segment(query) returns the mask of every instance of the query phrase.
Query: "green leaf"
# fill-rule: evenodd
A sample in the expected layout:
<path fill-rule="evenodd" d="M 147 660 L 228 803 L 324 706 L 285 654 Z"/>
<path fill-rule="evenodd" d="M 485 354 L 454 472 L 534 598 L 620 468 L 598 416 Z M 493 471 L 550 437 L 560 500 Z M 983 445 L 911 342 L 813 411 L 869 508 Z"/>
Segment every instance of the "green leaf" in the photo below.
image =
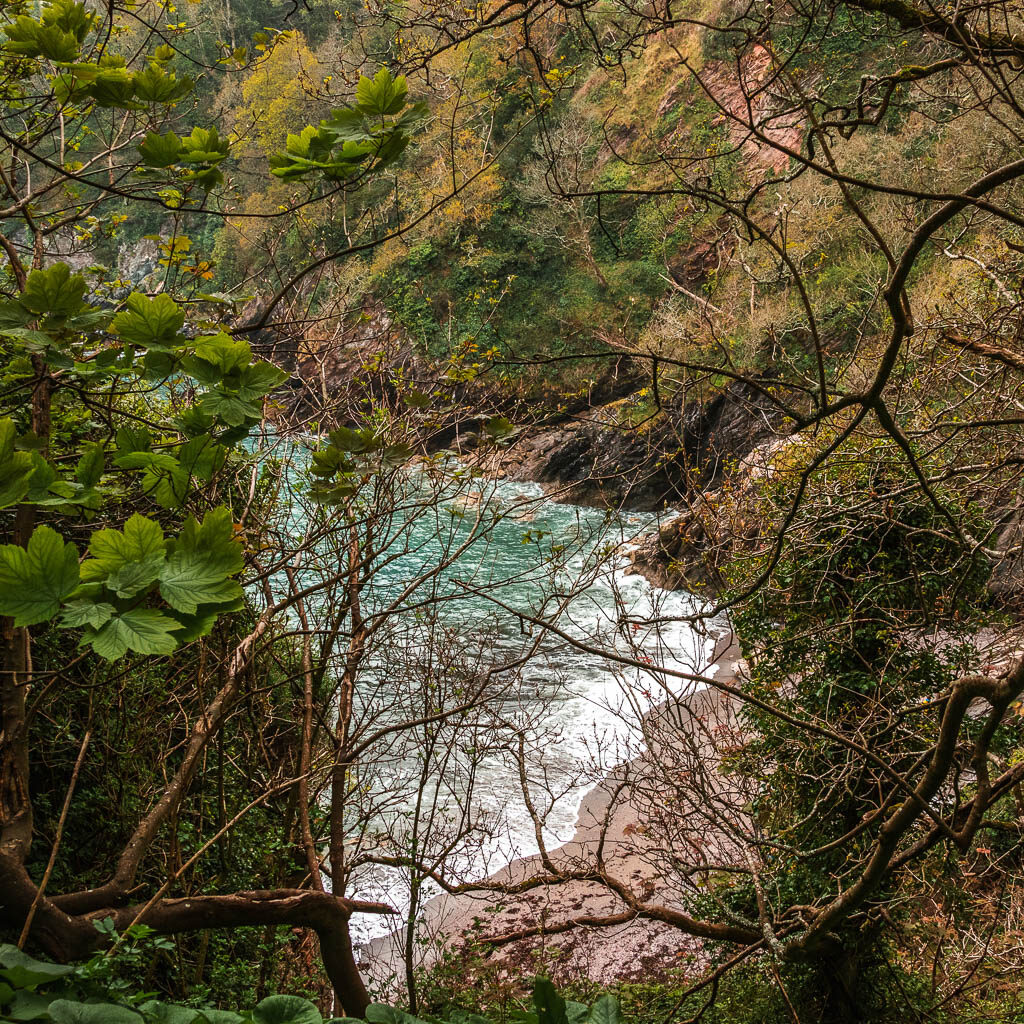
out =
<path fill-rule="evenodd" d="M 144 1017 L 129 1008 L 115 1004 L 85 1003 L 63 999 L 59 999 L 50 1004 L 50 1015 L 54 1024 L 142 1024 Z"/>
<path fill-rule="evenodd" d="M 415 389 L 412 389 L 403 395 L 403 399 L 410 407 L 421 410 L 425 410 L 431 406 L 432 402 L 430 395 Z"/>
<path fill-rule="evenodd" d="M 118 430 L 116 436 L 117 449 L 122 452 L 147 451 L 151 448 L 152 442 L 151 434 L 147 428 L 143 427 L 125 426 Z"/>
<path fill-rule="evenodd" d="M 366 1013 L 366 1019 L 374 1024 L 426 1024 L 421 1019 L 400 1009 L 385 1004 L 375 1003 L 368 1007 Z"/>
<path fill-rule="evenodd" d="M 181 629 L 175 634 L 179 644 L 187 643 L 209 634 L 221 615 L 242 610 L 245 606 L 244 598 L 240 597 L 236 600 L 217 605 L 205 605 L 195 614 L 187 614 L 180 612 L 172 612 L 173 617 L 181 625 Z"/>
<path fill-rule="evenodd" d="M 485 432 L 491 437 L 497 440 L 507 437 L 515 431 L 515 425 L 505 417 L 494 417 L 487 421 L 484 427 Z"/>
<path fill-rule="evenodd" d="M 185 317 L 183 312 L 170 296 L 162 293 L 151 299 L 140 293 L 133 293 L 126 302 L 127 310 L 116 315 L 111 324 L 111 330 L 127 342 L 146 349 L 171 350 L 178 340 L 178 333 L 184 324 Z"/>
<path fill-rule="evenodd" d="M 239 393 L 242 398 L 260 398 L 288 379 L 289 374 L 281 369 L 266 361 L 260 361 L 247 366 L 243 369 L 240 376 Z"/>
<path fill-rule="evenodd" d="M 84 486 L 93 488 L 100 480 L 104 469 L 105 449 L 102 443 L 98 442 L 87 446 L 85 452 L 79 461 L 76 468 L 76 480 Z"/>
<path fill-rule="evenodd" d="M 145 450 L 139 450 L 129 452 L 114 459 L 115 465 L 124 469 L 146 469 L 154 472 L 162 470 L 172 471 L 180 467 L 176 457 L 163 452 L 156 452 Z"/>
<path fill-rule="evenodd" d="M 3 545 L 0 549 L 0 614 L 14 616 L 15 626 L 26 626 L 48 620 L 56 614 L 62 602 L 77 586 L 79 579 L 78 553 L 74 545 L 65 543 L 57 532 L 46 526 L 38 526 L 34 531 L 25 549 L 15 545 Z"/>
<path fill-rule="evenodd" d="M 382 460 L 385 464 L 394 468 L 398 468 L 406 464 L 414 452 L 410 445 L 403 443 L 397 443 L 387 447 L 382 454 Z"/>
<path fill-rule="evenodd" d="M 397 113 L 405 104 L 408 92 L 405 76 L 393 77 L 387 68 L 381 68 L 372 80 L 362 75 L 356 87 L 356 105 L 367 113 L 381 116 Z"/>
<path fill-rule="evenodd" d="M 583 1024 L 587 1019 L 590 1012 L 589 1008 L 584 1004 L 568 1000 L 566 1003 L 566 1013 L 569 1024 Z"/>
<path fill-rule="evenodd" d="M 85 633 L 82 642 L 90 644 L 97 655 L 111 661 L 121 658 L 129 649 L 142 655 L 160 655 L 173 653 L 177 646 L 177 641 L 173 634 L 180 628 L 180 624 L 162 613 L 151 609 L 134 609 L 112 618 L 98 631 Z"/>
<path fill-rule="evenodd" d="M 60 965 L 37 960 L 11 944 L 1 944 L 0 949 L 0 977 L 4 978 L 16 988 L 32 989 L 39 985 L 48 983 L 73 973 L 74 967 L 66 965 Z"/>
<path fill-rule="evenodd" d="M 45 995 L 25 989 L 18 989 L 13 995 L 3 1019 L 19 1022 L 41 1020 L 50 1021 L 49 1007 L 55 996 L 51 995 Z M 0 1002 L 8 1002 L 1 998 Z"/>
<path fill-rule="evenodd" d="M 9 300 L 0 302 L 0 332 L 10 329 L 24 328 L 33 319 L 32 315 L 17 302 Z"/>
<path fill-rule="evenodd" d="M 224 603 L 238 599 L 243 594 L 240 585 L 229 578 L 243 568 L 243 548 L 235 537 L 232 517 L 226 508 L 218 508 L 207 514 L 200 526 L 193 517 L 188 520 L 160 575 L 160 594 L 176 610 L 190 615 L 195 613 L 199 605 Z"/>
<path fill-rule="evenodd" d="M 221 374 L 211 379 L 196 377 L 204 383 L 216 383 L 229 373 L 240 370 L 251 362 L 252 355 L 249 344 L 242 339 L 235 339 L 223 332 L 216 335 L 204 336 L 195 341 L 195 358 L 219 370 Z M 205 367 L 196 367 L 199 371 L 208 372 Z M 194 359 L 188 366 L 194 365 Z"/>
<path fill-rule="evenodd" d="M 9 418 L 0 419 L 0 509 L 20 502 L 29 492 L 30 480 L 36 469 L 35 463 L 32 453 L 15 451 L 16 431 L 13 421 Z"/>
<path fill-rule="evenodd" d="M 173 71 L 168 72 L 157 65 L 151 64 L 147 69 L 134 75 L 134 90 L 137 98 L 148 103 L 170 103 L 178 101 L 190 93 L 195 83 L 191 77 L 187 76 L 179 79 Z M 148 166 L 167 166 L 151 163 L 147 160 Z"/>
<path fill-rule="evenodd" d="M 589 1013 L 588 1024 L 621 1024 L 621 1015 L 618 1000 L 609 993 L 605 993 L 595 1001 Z"/>
<path fill-rule="evenodd" d="M 319 1011 L 313 1003 L 301 997 L 289 995 L 275 995 L 263 999 L 253 1010 L 253 1024 L 322 1024 L 323 1018 Z"/>
<path fill-rule="evenodd" d="M 66 263 L 56 263 L 46 269 L 32 271 L 28 276 L 25 288 L 18 298 L 24 308 L 40 316 L 65 319 L 81 311 L 85 305 L 83 301 L 87 286 L 83 275 L 71 273 L 71 269 Z"/>
<path fill-rule="evenodd" d="M 132 100 L 135 89 L 133 76 L 123 68 L 106 68 L 99 73 L 87 89 L 88 94 L 102 107 L 112 107 L 126 109 L 137 109 L 141 106 Z"/>
<path fill-rule="evenodd" d="M 182 467 L 192 476 L 203 482 L 207 482 L 223 467 L 227 454 L 225 447 L 216 442 L 210 435 L 206 434 L 192 438 L 178 448 L 177 457 Z"/>
<path fill-rule="evenodd" d="M 229 144 L 227 139 L 221 139 L 216 128 L 205 129 L 198 127 L 194 127 L 190 135 L 181 139 L 183 151 L 183 160 L 198 163 L 216 163 L 225 159 L 229 151 Z"/>
<path fill-rule="evenodd" d="M 182 150 L 181 141 L 173 131 L 163 135 L 153 132 L 148 132 L 143 141 L 137 148 L 143 161 L 146 166 L 156 168 L 165 168 L 177 162 Z"/>
<path fill-rule="evenodd" d="M 90 579 L 102 578 L 96 572 L 101 569 L 105 575 L 131 562 L 142 562 L 152 558 L 163 558 L 166 546 L 162 530 L 159 524 L 137 513 L 132 515 L 126 523 L 123 532 L 110 529 L 101 530 L 93 534 L 88 550 L 98 564 L 90 572 Z"/>
<path fill-rule="evenodd" d="M 115 593 L 119 599 L 128 599 L 134 597 L 148 589 L 156 580 L 160 574 L 164 564 L 163 552 L 140 561 L 128 562 L 106 576 L 105 583 L 106 587 Z"/>
<path fill-rule="evenodd" d="M 538 1024 L 568 1024 L 565 1000 L 558 994 L 550 980 L 539 977 L 535 981 L 533 1000 L 538 1016 Z"/>
<path fill-rule="evenodd" d="M 357 431 L 349 428 L 342 427 L 334 430 L 328 435 L 331 445 L 345 452 L 360 454 L 374 451 L 381 446 L 372 429 L 366 429 Z"/>
<path fill-rule="evenodd" d="M 204 1024 L 207 1020 L 204 1011 L 192 1008 L 163 1003 L 156 1000 L 150 1000 L 141 1004 L 138 1008 L 145 1016 L 148 1024 Z"/>
<path fill-rule="evenodd" d="M 85 599 L 79 599 L 68 603 L 64 607 L 59 626 L 63 628 L 72 628 L 87 626 L 98 629 L 108 621 L 115 614 L 115 608 L 111 604 L 104 602 L 95 602 Z"/>
<path fill-rule="evenodd" d="M 48 333 L 41 331 L 24 328 L 5 328 L 0 330 L 0 335 L 22 343 L 25 349 L 30 352 L 44 352 L 53 348 L 56 344 L 55 339 Z"/>
<path fill-rule="evenodd" d="M 197 407 L 201 412 L 217 418 L 229 426 L 240 427 L 259 419 L 260 407 L 259 403 L 244 399 L 223 389 L 217 389 L 203 394 L 197 402 Z"/>

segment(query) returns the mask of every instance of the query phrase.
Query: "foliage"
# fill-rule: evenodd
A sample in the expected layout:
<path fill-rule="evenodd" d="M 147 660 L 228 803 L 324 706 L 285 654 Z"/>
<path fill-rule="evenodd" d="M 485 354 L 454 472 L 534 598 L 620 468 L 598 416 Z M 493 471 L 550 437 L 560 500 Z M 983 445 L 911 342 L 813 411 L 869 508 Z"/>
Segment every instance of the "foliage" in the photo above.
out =
<path fill-rule="evenodd" d="M 98 953 L 85 963 L 72 966 L 37 960 L 12 945 L 0 945 L 0 1021 L 46 1021 L 52 1024 L 352 1024 L 356 1018 L 342 1017 L 325 1019 L 315 1005 L 302 997 L 284 994 L 268 996 L 250 1010 L 231 1010 L 170 1004 L 153 999 L 151 995 L 116 980 L 115 971 L 137 962 L 141 951 L 148 946 L 170 946 L 168 940 L 153 936 L 149 928 L 136 925 L 122 937 L 123 944 L 113 953 Z M 601 994 L 590 1006 L 563 998 L 548 979 L 534 979 L 531 1009 L 518 1010 L 505 1020 L 519 1024 L 623 1024 L 617 999 L 609 993 Z M 491 1024 L 489 1017 L 457 1011 L 424 1020 L 396 1007 L 375 1002 L 367 1008 L 365 1019 L 373 1024 Z M 106 929 L 106 923 L 97 921 L 97 928 Z"/>
<path fill-rule="evenodd" d="M 84 963 L 72 966 L 37 960 L 12 945 L 0 945 L 0 1020 L 49 1022 L 53 1024 L 327 1024 L 314 1003 L 295 995 L 274 995 L 266 997 L 250 1010 L 232 1010 L 171 1004 L 154 999 L 151 995 L 117 983 L 111 972 L 138 959 L 138 950 L 145 945 L 168 948 L 172 945 L 167 939 L 152 938 L 146 926 L 134 926 L 124 937 L 128 943 L 115 954 L 98 953 Z M 104 922 L 97 922 L 97 926 L 104 930 Z"/>

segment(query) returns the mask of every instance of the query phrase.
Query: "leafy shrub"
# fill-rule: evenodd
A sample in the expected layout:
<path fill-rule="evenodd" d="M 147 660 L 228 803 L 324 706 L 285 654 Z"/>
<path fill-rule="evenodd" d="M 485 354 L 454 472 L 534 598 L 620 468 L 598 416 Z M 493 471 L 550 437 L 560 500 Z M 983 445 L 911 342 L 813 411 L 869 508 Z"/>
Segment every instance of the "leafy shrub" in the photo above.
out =
<path fill-rule="evenodd" d="M 0 1022 L 36 1021 L 53 1024 L 358 1024 L 355 1018 L 343 1017 L 326 1020 L 313 1002 L 299 996 L 283 994 L 268 996 L 251 1009 L 229 1010 L 164 1003 L 118 980 L 117 969 L 138 964 L 143 946 L 170 947 L 169 940 L 153 936 L 151 928 L 136 925 L 124 934 L 114 956 L 100 951 L 81 965 L 64 965 L 38 960 L 9 944 L 0 945 Z M 512 1012 L 510 1019 L 517 1024 L 622 1024 L 619 1003 L 612 994 L 601 994 L 590 1006 L 563 999 L 548 979 L 537 978 L 533 989 L 533 1009 Z M 492 1024 L 486 1017 L 460 1010 L 450 1011 L 446 1022 L 432 1017 L 420 1018 L 395 1007 L 378 1003 L 369 1005 L 365 1018 L 373 1024 Z M 97 922 L 98 929 L 114 934 L 108 922 Z"/>

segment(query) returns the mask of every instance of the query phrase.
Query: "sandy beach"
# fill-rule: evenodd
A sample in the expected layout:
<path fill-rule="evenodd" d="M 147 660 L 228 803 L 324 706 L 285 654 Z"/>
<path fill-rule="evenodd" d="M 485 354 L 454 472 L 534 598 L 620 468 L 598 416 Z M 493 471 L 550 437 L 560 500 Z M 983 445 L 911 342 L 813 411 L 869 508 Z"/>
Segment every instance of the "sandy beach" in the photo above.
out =
<path fill-rule="evenodd" d="M 513 894 L 485 890 L 438 895 L 424 906 L 422 931 L 430 938 L 416 953 L 424 967 L 435 961 L 441 948 L 458 949 L 475 937 L 503 937 L 487 957 L 500 971 L 535 973 L 542 946 L 546 974 L 588 978 L 599 983 L 631 979 L 700 960 L 700 942 L 664 923 L 635 917 L 614 925 L 565 927 L 567 922 L 589 916 L 603 918 L 625 912 L 625 905 L 602 884 L 573 879 Z M 640 756 L 618 767 L 585 795 L 578 813 L 575 835 L 567 844 L 548 850 L 549 864 L 561 872 L 578 871 L 593 865 L 600 850 L 609 874 L 626 882 L 642 899 L 670 904 L 674 899 L 648 838 L 648 821 L 658 802 L 658 780 L 663 758 L 662 742 L 688 735 L 693 753 L 711 755 L 721 734 L 736 731 L 735 701 L 712 686 L 660 705 L 645 716 L 644 731 L 647 748 Z M 404 933 L 395 933 L 375 940 L 362 949 L 360 967 L 378 992 L 402 988 Z M 743 663 L 731 631 L 717 642 L 707 677 L 730 684 L 742 678 Z M 542 853 L 518 859 L 486 878 L 483 885 L 510 887 L 547 872 Z M 706 844 L 712 838 L 697 831 L 687 842 Z M 516 937 L 519 932 L 535 930 L 540 926 L 545 934 Z"/>

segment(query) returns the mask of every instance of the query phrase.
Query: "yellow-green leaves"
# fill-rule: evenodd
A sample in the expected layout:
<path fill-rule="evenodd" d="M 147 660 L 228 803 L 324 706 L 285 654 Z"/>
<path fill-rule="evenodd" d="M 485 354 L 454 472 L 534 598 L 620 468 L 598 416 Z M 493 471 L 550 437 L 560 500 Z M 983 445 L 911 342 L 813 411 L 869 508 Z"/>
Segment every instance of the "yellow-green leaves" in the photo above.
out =
<path fill-rule="evenodd" d="M 414 104 L 394 120 L 388 120 L 406 107 L 408 90 L 404 76 L 393 78 L 385 67 L 372 78 L 361 77 L 356 90 L 355 102 L 349 107 L 335 110 L 317 127 L 307 127 L 300 134 L 288 134 L 286 151 L 272 156 L 270 161 L 273 174 L 286 180 L 298 179 L 317 172 L 330 180 L 341 180 L 373 170 L 380 170 L 395 161 L 411 141 L 413 131 L 420 125 L 426 113 L 425 104 Z"/>
<path fill-rule="evenodd" d="M 94 24 L 95 15 L 88 11 L 84 3 L 78 3 L 71 0 L 56 0 L 44 7 L 40 18 L 36 19 L 23 14 L 13 22 L 4 26 L 2 30 L 7 37 L 6 49 L 12 53 L 28 57 L 42 57 L 55 62 L 70 62 L 76 59 L 87 34 Z"/>
<path fill-rule="evenodd" d="M 51 619 L 59 611 L 62 601 L 75 589 L 79 581 L 78 555 L 74 545 L 65 543 L 57 532 L 46 526 L 39 526 L 34 530 L 26 548 L 11 544 L 0 546 L 0 615 L 13 616 L 16 626 L 28 626 Z"/>
<path fill-rule="evenodd" d="M 161 169 L 169 167 L 177 162 L 182 150 L 181 140 L 173 131 L 163 134 L 149 131 L 142 142 L 136 147 L 144 163 L 148 167 Z"/>

